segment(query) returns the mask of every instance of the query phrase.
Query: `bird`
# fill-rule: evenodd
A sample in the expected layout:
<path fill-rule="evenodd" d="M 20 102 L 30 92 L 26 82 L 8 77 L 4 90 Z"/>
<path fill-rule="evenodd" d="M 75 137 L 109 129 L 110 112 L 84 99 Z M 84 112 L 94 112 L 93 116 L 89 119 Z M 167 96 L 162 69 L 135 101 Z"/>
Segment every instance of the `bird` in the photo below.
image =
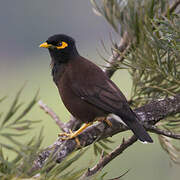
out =
<path fill-rule="evenodd" d="M 153 141 L 149 134 L 148 134 L 143 126 L 140 122 L 137 116 L 130 107 L 127 100 L 123 94 L 113 81 L 106 75 L 102 69 L 92 62 L 85 58 L 80 55 L 76 47 L 76 43 L 74 39 L 68 35 L 62 34 L 56 34 L 51 36 L 43 43 L 38 47 L 47 48 L 49 51 L 51 59 L 52 75 L 54 81 L 59 91 L 60 96 L 65 106 L 72 115 L 77 119 L 84 123 L 77 132 L 65 133 L 63 134 L 67 136 L 67 139 L 71 139 L 77 137 L 85 129 L 89 126 L 95 121 L 99 119 L 104 119 L 109 125 L 113 125 L 108 121 L 108 116 L 112 114 L 118 117 L 123 121 L 126 126 L 128 126 L 139 140 L 144 143 L 152 143 Z"/>

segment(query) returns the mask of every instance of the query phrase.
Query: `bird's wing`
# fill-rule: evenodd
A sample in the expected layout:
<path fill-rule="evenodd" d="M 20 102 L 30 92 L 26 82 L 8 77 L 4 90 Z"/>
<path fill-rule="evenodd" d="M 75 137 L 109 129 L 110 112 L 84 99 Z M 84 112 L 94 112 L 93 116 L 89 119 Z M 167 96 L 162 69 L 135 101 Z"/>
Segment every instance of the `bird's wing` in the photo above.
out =
<path fill-rule="evenodd" d="M 126 100 L 124 96 L 121 92 L 111 80 L 107 79 L 106 78 L 106 82 L 99 84 L 93 83 L 86 88 L 84 87 L 86 86 L 76 86 L 76 84 L 73 88 L 74 92 L 79 96 L 85 101 L 99 108 L 108 113 L 113 113 L 118 114 L 120 113 L 119 110 L 123 111 L 126 109 L 127 109 L 128 105 Z M 125 106 L 127 106 L 126 108 L 122 108 Z"/>
<path fill-rule="evenodd" d="M 74 93 L 80 97 L 85 101 L 93 105 L 107 113 L 112 113 L 118 115 L 134 133 L 142 142 L 153 142 L 153 141 L 142 125 L 140 124 L 136 115 L 131 109 L 128 104 L 126 99 L 119 89 L 117 87 L 111 80 L 107 79 L 105 79 L 104 83 L 101 82 L 100 84 L 96 83 L 92 83 L 86 86 L 77 86 L 77 84 L 73 87 Z"/>

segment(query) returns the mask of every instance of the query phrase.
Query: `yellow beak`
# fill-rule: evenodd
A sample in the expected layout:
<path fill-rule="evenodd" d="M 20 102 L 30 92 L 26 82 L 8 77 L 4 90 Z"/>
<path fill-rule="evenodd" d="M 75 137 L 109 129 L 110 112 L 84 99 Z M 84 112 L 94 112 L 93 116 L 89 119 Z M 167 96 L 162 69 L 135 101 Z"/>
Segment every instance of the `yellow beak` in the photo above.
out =
<path fill-rule="evenodd" d="M 52 47 L 52 45 L 47 43 L 48 42 L 45 42 L 41 44 L 40 43 L 39 47 L 48 48 Z"/>

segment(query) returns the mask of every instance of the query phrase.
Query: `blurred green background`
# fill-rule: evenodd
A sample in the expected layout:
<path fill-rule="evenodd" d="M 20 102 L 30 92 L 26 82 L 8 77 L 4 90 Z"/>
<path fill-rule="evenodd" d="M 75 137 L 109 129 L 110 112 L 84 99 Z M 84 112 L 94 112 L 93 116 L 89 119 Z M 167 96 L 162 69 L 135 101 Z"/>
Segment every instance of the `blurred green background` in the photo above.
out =
<path fill-rule="evenodd" d="M 80 54 L 90 59 L 99 65 L 104 63 L 102 59 L 98 56 L 97 49 L 106 57 L 109 57 L 104 51 L 100 43 L 100 39 L 104 41 L 110 51 L 110 33 L 115 36 L 116 35 L 106 21 L 101 17 L 96 16 L 92 11 L 92 6 L 90 1 L 78 0 L 75 1 L 71 0 L 33 0 L 29 1 L 19 0 L 7 0 L 1 1 L 0 12 L 0 22 L 1 26 L 0 31 L 0 96 L 8 95 L 8 99 L 2 103 L 1 111 L 7 111 L 11 101 L 15 94 L 22 85 L 27 82 L 25 89 L 21 98 L 22 102 L 27 102 L 31 99 L 38 89 L 40 89 L 39 98 L 45 103 L 49 105 L 60 117 L 64 121 L 68 121 L 69 114 L 62 104 L 57 90 L 52 80 L 50 73 L 50 58 L 47 50 L 38 48 L 38 45 L 47 39 L 51 35 L 58 33 L 68 34 L 76 39 L 77 46 Z M 156 136 L 153 136 L 155 143 L 151 145 L 144 145 L 138 142 L 132 146 L 120 156 L 114 160 L 103 170 L 108 172 L 107 177 L 111 178 L 120 175 L 128 169 L 132 169 L 123 179 L 144 180 L 160 179 L 169 180 L 180 180 L 179 172 L 180 168 L 171 163 L 167 154 L 161 149 Z M 46 147 L 51 144 L 56 140 L 59 129 L 51 118 L 47 115 L 36 105 L 31 113 L 27 114 L 26 119 L 42 120 L 41 124 L 35 125 L 31 135 L 37 134 L 42 126 L 44 126 L 44 137 L 43 146 Z M 113 79 L 123 92 L 127 98 L 130 97 L 131 81 L 129 74 L 125 70 L 121 70 L 113 76 Z M 79 167 L 85 165 L 91 159 L 95 159 L 91 148 L 91 153 L 85 154 L 81 161 Z M 115 148 L 121 141 L 123 136 L 129 135 L 131 133 L 122 133 L 111 138 L 117 143 L 112 144 Z M 7 152 L 7 156 L 13 156 Z M 30 135 L 23 138 L 30 138 Z"/>

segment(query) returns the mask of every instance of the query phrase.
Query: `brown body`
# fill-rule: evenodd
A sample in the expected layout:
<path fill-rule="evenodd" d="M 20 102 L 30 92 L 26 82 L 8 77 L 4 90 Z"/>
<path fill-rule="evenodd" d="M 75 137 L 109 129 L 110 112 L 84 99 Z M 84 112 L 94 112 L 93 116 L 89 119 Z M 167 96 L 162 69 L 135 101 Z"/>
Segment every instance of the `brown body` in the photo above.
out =
<path fill-rule="evenodd" d="M 75 117 L 79 119 L 84 122 L 91 122 L 98 117 L 107 116 L 110 112 L 95 106 L 95 105 L 87 101 L 86 98 L 89 98 L 90 94 L 92 96 L 103 97 L 104 95 L 111 96 L 115 93 L 117 97 L 113 97 L 116 104 L 112 105 L 120 108 L 122 105 L 120 99 L 123 99 L 123 101 L 127 101 L 123 95 L 115 85 L 109 80 L 105 74 L 100 68 L 89 61 L 82 57 L 78 57 L 78 59 L 73 59 L 73 61 L 64 65 L 63 66 L 61 73 L 57 74 L 55 82 L 56 83 L 61 97 L 64 104 L 71 114 Z M 82 86 L 86 91 L 82 92 L 80 91 Z M 101 87 L 105 87 L 104 91 Z M 110 92 L 107 91 L 109 88 Z M 78 72 L 81 70 L 81 73 Z M 87 97 L 85 96 L 87 93 Z M 113 87 L 113 92 L 112 90 Z"/>
<path fill-rule="evenodd" d="M 84 58 L 80 56 L 76 59 L 75 57 L 71 62 L 61 65 L 61 71 L 54 75 L 54 80 L 58 88 L 61 97 L 64 104 L 71 114 L 75 117 L 79 119 L 84 122 L 92 122 L 95 118 L 99 117 L 106 116 L 111 113 L 118 114 L 122 114 L 122 116 L 128 113 L 130 117 L 132 113 L 133 117 L 135 115 L 131 110 L 128 105 L 125 97 L 117 87 L 106 75 L 100 68 L 93 63 Z M 103 103 L 108 103 L 107 105 Z"/>
<path fill-rule="evenodd" d="M 56 84 L 57 84 L 58 89 L 63 102 L 66 107 L 73 116 L 84 122 L 89 122 L 93 121 L 96 117 L 104 116 L 105 112 L 102 110 L 89 103 L 84 100 L 84 97 L 81 97 L 76 90 L 77 89 L 82 87 L 82 86 L 88 89 L 94 85 L 98 80 L 97 71 L 101 70 L 97 68 L 95 72 L 93 71 L 92 73 L 90 66 L 93 64 L 89 62 L 85 64 L 86 60 L 82 58 L 82 61 L 79 61 L 75 59 L 74 58 L 73 62 L 65 64 L 65 69 L 59 77 Z M 81 73 L 79 73 L 80 68 L 81 69 Z M 83 72 L 83 77 L 82 75 Z"/>
<path fill-rule="evenodd" d="M 59 35 L 55 35 L 49 38 L 41 47 L 45 47 L 48 48 L 52 59 L 52 71 L 53 79 L 56 84 L 63 102 L 66 107 L 73 116 L 85 123 L 93 122 L 96 118 L 101 117 L 105 117 L 109 114 L 114 114 L 120 117 L 124 123 L 128 126 L 141 141 L 153 142 L 151 138 L 145 130 L 143 126 L 140 124 L 136 115 L 130 108 L 126 99 L 122 93 L 119 89 L 106 75 L 100 68 L 93 63 L 79 55 L 76 49 L 75 42 L 71 37 L 64 35 Z"/>

